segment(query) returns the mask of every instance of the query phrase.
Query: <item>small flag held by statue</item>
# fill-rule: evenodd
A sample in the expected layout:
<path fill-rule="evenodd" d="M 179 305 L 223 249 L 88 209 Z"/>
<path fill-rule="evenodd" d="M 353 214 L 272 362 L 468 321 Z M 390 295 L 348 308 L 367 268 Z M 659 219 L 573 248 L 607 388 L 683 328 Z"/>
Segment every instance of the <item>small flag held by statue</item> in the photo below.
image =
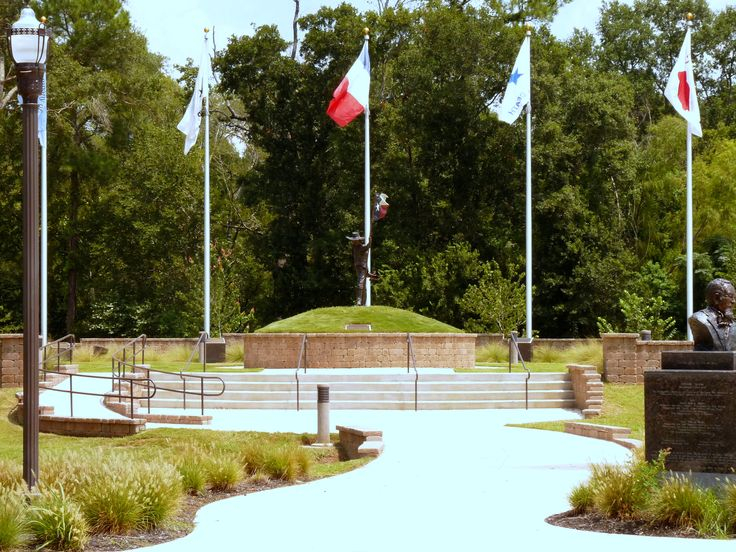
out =
<path fill-rule="evenodd" d="M 376 194 L 376 198 L 373 213 L 373 221 L 376 222 L 383 219 L 386 215 L 388 211 L 389 205 L 386 201 L 388 197 L 385 193 Z"/>

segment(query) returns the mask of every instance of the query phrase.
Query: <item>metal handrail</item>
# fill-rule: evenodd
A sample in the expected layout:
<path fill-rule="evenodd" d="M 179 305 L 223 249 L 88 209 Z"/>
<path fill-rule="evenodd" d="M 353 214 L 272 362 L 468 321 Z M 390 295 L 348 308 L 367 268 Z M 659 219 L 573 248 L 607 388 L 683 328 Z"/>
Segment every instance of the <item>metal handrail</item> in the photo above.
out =
<path fill-rule="evenodd" d="M 141 364 L 145 363 L 145 350 L 147 337 L 144 333 L 129 341 L 119 350 L 112 354 L 112 376 L 125 376 L 127 372 L 127 368 L 130 367 L 132 374 L 136 372 L 135 368 L 139 365 L 137 361 L 139 353 L 141 357 Z M 128 359 L 128 350 L 132 348 L 132 363 Z"/>
<path fill-rule="evenodd" d="M 520 350 L 515 332 L 511 332 L 510 337 L 510 341 L 514 346 L 517 352 L 517 355 L 521 362 L 523 368 L 526 372 L 527 376 L 525 380 L 525 409 L 529 410 L 528 409 L 528 398 L 529 392 L 528 387 L 528 383 L 531 376 L 531 372 L 526 365 L 523 357 Z M 509 358 L 509 373 L 511 370 L 511 363 Z"/>
<path fill-rule="evenodd" d="M 142 335 L 130 341 L 121 349 L 114 354 L 112 367 L 113 377 L 124 377 L 129 366 L 132 373 L 137 373 L 138 370 L 145 371 L 146 378 L 150 379 L 151 372 L 180 378 L 182 385 L 181 389 L 161 386 L 160 383 L 156 385 L 157 389 L 183 394 L 183 409 L 187 408 L 186 400 L 187 395 L 200 396 L 200 407 L 202 415 L 204 415 L 204 398 L 220 396 L 225 393 L 225 384 L 221 377 L 215 376 L 204 376 L 193 374 L 169 372 L 139 365 L 136 361 L 137 355 L 141 354 L 141 365 L 145 357 L 146 335 Z M 205 380 L 219 382 L 222 388 L 216 393 L 206 393 L 204 389 Z M 187 378 L 199 381 L 199 391 L 187 390 Z M 133 362 L 128 362 L 126 349 L 132 347 Z M 150 397 L 147 406 L 150 414 Z M 206 335 L 206 331 L 201 333 Z M 122 354 L 122 359 L 118 357 Z"/>
<path fill-rule="evenodd" d="M 300 349 L 299 355 L 297 361 L 297 366 L 295 372 L 296 387 L 296 391 L 297 401 L 296 400 L 297 411 L 301 410 L 300 409 L 300 388 L 299 371 L 301 368 L 302 358 L 304 358 L 304 372 L 306 375 L 307 365 L 306 359 L 307 341 L 307 334 L 303 334 Z"/>
<path fill-rule="evenodd" d="M 54 387 L 41 387 L 45 390 L 68 393 L 70 398 L 70 416 L 74 416 L 73 398 L 75 394 L 80 395 L 105 397 L 110 395 L 107 393 L 102 393 L 79 391 L 74 391 L 73 383 L 75 378 L 101 379 L 113 381 L 113 388 L 116 380 L 118 383 L 118 395 L 119 399 L 123 399 L 120 382 L 125 380 L 129 385 L 129 394 L 123 398 L 130 400 L 130 418 L 134 418 L 134 400 L 148 400 L 150 405 L 150 400 L 156 393 L 157 387 L 154 381 L 149 379 L 133 378 L 110 376 L 103 376 L 87 374 L 83 374 L 65 373 L 64 376 L 69 378 L 69 389 L 61 389 Z M 148 393 L 144 396 L 134 395 L 134 386 L 138 385 L 143 388 L 143 382 Z M 58 372 L 50 370 L 40 369 L 43 373 L 58 374 Z"/>
<path fill-rule="evenodd" d="M 194 355 L 197 351 L 199 346 L 204 343 L 204 349 L 201 356 L 203 372 L 206 372 L 206 360 L 207 356 L 206 351 L 206 343 L 209 338 L 209 334 L 205 331 L 201 331 L 198 339 L 193 348 L 189 358 L 186 365 L 183 370 L 180 370 L 180 373 L 188 369 L 194 357 Z"/>
<path fill-rule="evenodd" d="M 70 364 L 73 359 L 73 352 L 75 345 L 75 337 L 72 333 L 68 335 L 48 343 L 41 347 L 42 357 L 41 365 L 43 370 L 48 370 L 48 364 L 55 362 L 56 372 L 60 371 L 61 362 L 61 357 L 68 354 Z M 61 343 L 67 343 L 68 347 L 61 351 Z M 46 381 L 46 373 L 44 373 L 44 381 Z M 49 356 L 49 349 L 53 353 Z"/>
<path fill-rule="evenodd" d="M 413 340 L 411 334 L 407 332 L 407 373 L 409 373 L 409 359 L 411 359 L 412 364 L 415 375 L 414 386 L 414 397 L 415 411 L 419 410 L 418 409 L 418 381 L 419 377 L 418 372 L 416 366 L 416 361 L 415 354 L 413 346 Z"/>
<path fill-rule="evenodd" d="M 205 376 L 194 374 L 169 372 L 148 367 L 139 367 L 144 371 L 149 379 L 152 372 L 169 376 L 175 376 L 180 378 L 182 385 L 181 389 L 162 386 L 160 382 L 157 385 L 157 389 L 182 394 L 183 402 L 183 409 L 187 409 L 186 399 L 187 395 L 191 395 L 200 397 L 200 410 L 202 415 L 204 415 L 204 401 L 205 397 L 216 397 L 224 394 L 226 387 L 224 380 L 217 376 Z M 205 392 L 204 386 L 205 380 L 219 382 L 222 388 L 216 393 L 209 392 Z M 187 389 L 187 378 L 195 380 L 199 380 L 199 391 L 192 391 Z M 150 399 L 147 407 L 150 414 Z"/>

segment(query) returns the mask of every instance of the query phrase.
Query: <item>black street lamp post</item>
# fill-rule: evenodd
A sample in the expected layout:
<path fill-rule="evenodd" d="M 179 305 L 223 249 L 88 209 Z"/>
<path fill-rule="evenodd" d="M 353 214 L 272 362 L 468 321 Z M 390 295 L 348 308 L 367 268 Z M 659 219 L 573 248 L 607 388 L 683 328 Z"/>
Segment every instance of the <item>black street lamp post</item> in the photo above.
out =
<path fill-rule="evenodd" d="M 39 471 L 39 386 L 40 276 L 39 217 L 40 202 L 39 181 L 38 99 L 42 92 L 43 77 L 48 49 L 49 33 L 43 24 L 37 20 L 32 9 L 26 6 L 21 13 L 21 17 L 7 32 L 10 53 L 15 64 L 19 94 L 23 97 L 23 246 L 23 400 L 24 404 L 23 449 L 23 477 L 30 490 L 35 487 Z"/>

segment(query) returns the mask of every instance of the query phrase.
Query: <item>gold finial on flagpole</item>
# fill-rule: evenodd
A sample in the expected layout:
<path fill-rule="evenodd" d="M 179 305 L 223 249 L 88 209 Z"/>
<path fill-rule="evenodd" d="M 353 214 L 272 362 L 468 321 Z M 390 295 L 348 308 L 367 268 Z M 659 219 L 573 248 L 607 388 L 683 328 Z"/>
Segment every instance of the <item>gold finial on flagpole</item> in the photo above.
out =
<path fill-rule="evenodd" d="M 370 29 L 368 27 L 364 27 L 363 29 L 363 33 L 366 39 L 370 36 L 369 35 Z"/>
<path fill-rule="evenodd" d="M 205 26 L 204 31 L 205 34 L 209 33 L 210 30 L 207 26 L 206 28 Z"/>
<path fill-rule="evenodd" d="M 530 22 L 529 24 L 528 21 L 525 25 L 526 35 L 529 36 L 530 36 L 533 29 L 533 27 Z"/>
<path fill-rule="evenodd" d="M 694 18 L 694 14 L 690 12 L 688 12 L 686 16 L 688 21 L 692 21 Z"/>
<path fill-rule="evenodd" d="M 47 18 L 44 16 L 43 16 L 40 18 L 40 22 L 44 25 L 46 24 Z"/>

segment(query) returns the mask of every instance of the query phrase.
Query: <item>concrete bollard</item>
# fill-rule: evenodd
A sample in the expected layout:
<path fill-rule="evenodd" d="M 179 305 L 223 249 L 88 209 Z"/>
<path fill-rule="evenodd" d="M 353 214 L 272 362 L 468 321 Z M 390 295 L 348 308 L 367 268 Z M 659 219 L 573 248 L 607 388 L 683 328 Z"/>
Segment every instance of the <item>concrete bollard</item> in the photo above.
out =
<path fill-rule="evenodd" d="M 318 432 L 317 441 L 318 444 L 330 444 L 330 433 L 329 412 L 330 408 L 329 403 L 329 385 L 318 385 L 317 388 L 318 392 L 317 395 Z"/>

